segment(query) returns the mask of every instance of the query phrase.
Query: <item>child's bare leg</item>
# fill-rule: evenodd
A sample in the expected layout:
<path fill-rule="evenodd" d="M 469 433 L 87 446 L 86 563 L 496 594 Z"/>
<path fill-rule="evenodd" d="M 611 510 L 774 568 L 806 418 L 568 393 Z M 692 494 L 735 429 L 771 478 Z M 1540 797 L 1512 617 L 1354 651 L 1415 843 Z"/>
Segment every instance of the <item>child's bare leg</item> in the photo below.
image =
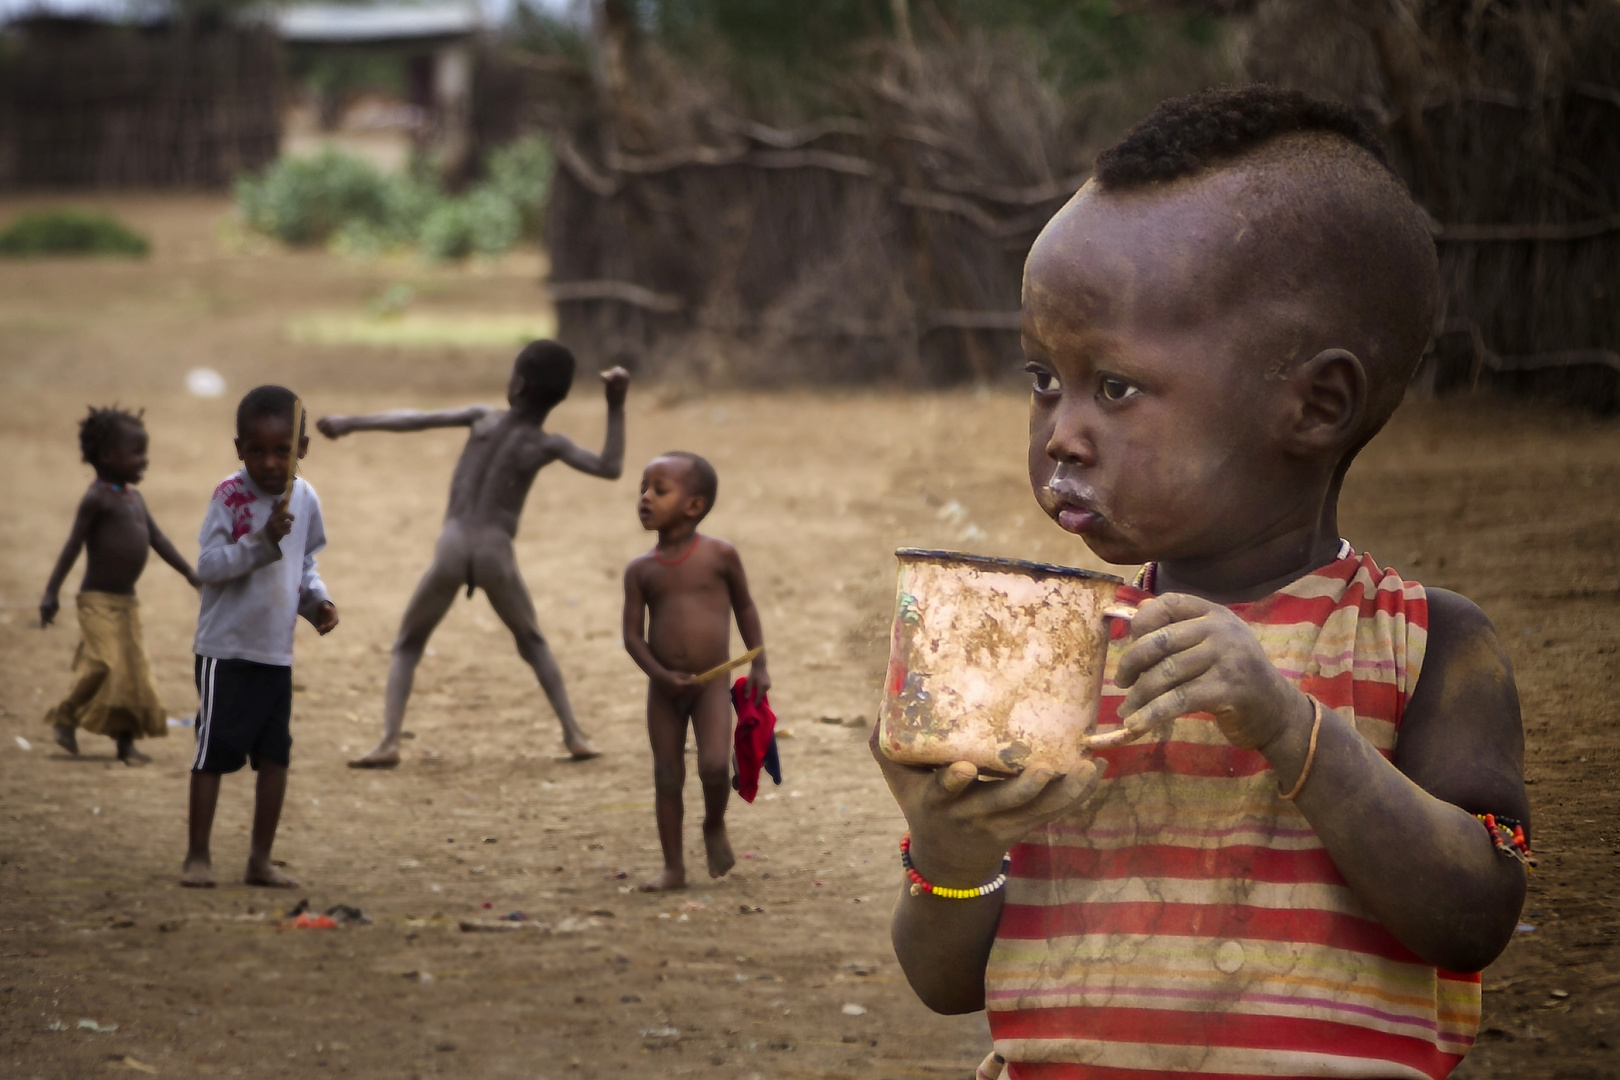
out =
<path fill-rule="evenodd" d="M 509 546 L 502 551 L 489 553 L 498 564 L 496 572 L 485 574 L 486 562 L 480 566 L 479 578 L 497 615 L 512 633 L 520 655 L 533 670 L 563 729 L 563 739 L 571 755 L 577 759 L 595 758 L 600 753 L 590 742 L 579 725 L 571 708 L 561 671 L 538 627 L 531 597 L 517 568 Z"/>
<path fill-rule="evenodd" d="M 250 853 L 244 878 L 246 884 L 277 888 L 295 888 L 300 883 L 279 870 L 271 861 L 271 851 L 283 806 L 287 780 L 287 766 L 259 758 L 254 763 L 257 770 L 254 813 Z"/>
<path fill-rule="evenodd" d="M 406 609 L 393 648 L 386 689 L 383 737 L 377 748 L 348 764 L 356 768 L 387 768 L 399 764 L 399 743 L 407 704 L 414 680 L 414 673 L 433 631 L 445 615 L 466 575 L 465 556 L 461 556 L 461 565 L 456 567 L 456 553 L 445 551 L 442 544 L 434 562 L 419 583 Z"/>
<path fill-rule="evenodd" d="M 660 873 L 640 886 L 641 891 L 653 892 L 684 888 L 686 884 L 682 841 L 683 791 L 685 775 L 684 751 L 686 727 L 686 712 L 654 688 L 649 688 L 648 705 L 648 734 L 654 756 L 655 814 L 659 839 L 664 859 L 664 868 Z"/>
<path fill-rule="evenodd" d="M 79 753 L 75 730 L 79 713 L 94 696 L 111 671 L 105 663 L 87 662 L 67 695 L 46 717 L 53 727 L 53 738 L 57 745 L 74 756 Z"/>
<path fill-rule="evenodd" d="M 186 887 L 213 888 L 215 883 L 211 870 L 210 840 L 221 780 L 221 774 L 193 771 L 190 776 L 188 835 L 188 850 L 183 866 L 181 884 Z"/>
<path fill-rule="evenodd" d="M 734 866 L 735 859 L 725 827 L 724 814 L 731 790 L 730 785 L 731 720 L 732 710 L 726 679 L 717 679 L 706 686 L 694 705 L 692 719 L 697 746 L 698 770 L 703 792 L 705 808 L 703 831 L 708 871 L 711 877 L 720 878 Z"/>

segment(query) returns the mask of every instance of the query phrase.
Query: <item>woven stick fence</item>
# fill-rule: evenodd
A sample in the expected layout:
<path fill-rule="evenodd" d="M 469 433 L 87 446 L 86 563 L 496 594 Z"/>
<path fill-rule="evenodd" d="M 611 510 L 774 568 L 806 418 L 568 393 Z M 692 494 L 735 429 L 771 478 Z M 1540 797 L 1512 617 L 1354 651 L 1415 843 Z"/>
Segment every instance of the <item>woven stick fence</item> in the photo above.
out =
<path fill-rule="evenodd" d="M 226 185 L 240 172 L 261 168 L 275 158 L 279 145 L 282 68 L 279 43 L 270 31 L 257 28 L 200 32 L 179 26 L 155 33 L 108 27 L 68 28 L 37 24 L 7 39 L 0 51 L 0 187 L 214 187 Z"/>
<path fill-rule="evenodd" d="M 1608 0 L 1526 0 L 1461 5 L 1441 0 L 1387 0 L 1373 5 L 1345 0 L 1274 0 L 1257 10 L 1244 52 L 1249 76 L 1335 96 L 1356 106 L 1379 126 L 1405 179 L 1433 219 L 1445 290 L 1435 345 L 1419 376 L 1421 389 L 1437 391 L 1489 383 L 1514 391 L 1548 392 L 1601 412 L 1620 410 L 1620 116 L 1620 5 Z"/>

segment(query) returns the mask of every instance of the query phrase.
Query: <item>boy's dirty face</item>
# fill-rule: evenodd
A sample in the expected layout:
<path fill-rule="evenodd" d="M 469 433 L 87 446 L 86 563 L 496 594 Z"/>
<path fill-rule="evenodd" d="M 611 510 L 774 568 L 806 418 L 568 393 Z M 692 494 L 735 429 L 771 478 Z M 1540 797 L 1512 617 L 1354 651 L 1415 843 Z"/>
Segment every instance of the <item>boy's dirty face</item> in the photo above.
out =
<path fill-rule="evenodd" d="M 248 423 L 244 434 L 235 439 L 236 450 L 249 476 L 258 487 L 268 492 L 279 493 L 285 490 L 294 453 L 293 424 L 289 416 L 264 416 Z M 297 440 L 297 457 L 302 458 L 307 452 L 308 436 Z"/>
<path fill-rule="evenodd" d="M 691 493 L 689 486 L 691 463 L 682 459 L 662 457 L 656 459 L 647 466 L 642 477 L 638 507 L 638 517 L 645 530 L 661 530 L 688 518 L 696 518 L 702 510 L 702 497 Z"/>
<path fill-rule="evenodd" d="M 149 463 L 148 452 L 148 435 L 145 428 L 126 423 L 122 427 L 117 438 L 101 455 L 95 466 L 98 476 L 113 483 L 122 484 L 136 484 L 142 479 Z"/>
<path fill-rule="evenodd" d="M 1081 536 L 1098 556 L 1115 564 L 1219 556 L 1266 532 L 1280 517 L 1293 493 L 1271 433 L 1277 430 L 1278 385 L 1264 376 L 1276 359 L 1267 355 L 1270 326 L 1250 266 L 1233 252 L 1233 231 L 1243 229 L 1242 204 L 1217 176 L 1165 191 L 1103 194 L 1090 184 L 1048 224 L 1031 251 L 1024 279 L 1022 341 L 1032 385 L 1029 468 L 1033 491 L 1044 510 L 1066 530 Z"/>

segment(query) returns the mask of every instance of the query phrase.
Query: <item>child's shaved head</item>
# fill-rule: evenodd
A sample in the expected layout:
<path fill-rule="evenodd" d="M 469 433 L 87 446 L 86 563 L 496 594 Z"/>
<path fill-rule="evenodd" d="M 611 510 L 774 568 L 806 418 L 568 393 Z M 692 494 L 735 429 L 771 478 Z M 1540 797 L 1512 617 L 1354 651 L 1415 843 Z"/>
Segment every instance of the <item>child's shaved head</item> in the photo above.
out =
<path fill-rule="evenodd" d="M 711 463 L 701 456 L 687 451 L 674 450 L 661 453 L 660 457 L 684 462 L 687 466 L 684 481 L 684 487 L 689 494 L 702 497 L 705 502 L 703 514 L 704 518 L 712 509 L 717 496 L 718 480 L 717 473 Z"/>
<path fill-rule="evenodd" d="M 1343 348 L 1357 355 L 1368 373 L 1367 408 L 1357 446 L 1376 433 L 1398 405 L 1431 334 L 1439 289 L 1437 258 L 1427 217 L 1390 169 L 1380 141 L 1348 108 L 1295 92 L 1259 85 L 1212 91 L 1166 102 L 1097 158 L 1094 184 L 1104 194 L 1126 197 L 1170 191 L 1184 185 L 1218 182 L 1231 207 L 1231 231 L 1203 238 L 1211 272 L 1225 276 L 1224 301 L 1263 299 L 1270 325 L 1256 328 L 1256 360 L 1264 351 L 1277 374 L 1327 348 Z"/>
<path fill-rule="evenodd" d="M 524 347 L 514 361 L 513 373 L 522 379 L 522 398 L 549 410 L 568 396 L 574 379 L 576 363 L 573 355 L 568 348 L 553 340 L 534 340 Z"/>

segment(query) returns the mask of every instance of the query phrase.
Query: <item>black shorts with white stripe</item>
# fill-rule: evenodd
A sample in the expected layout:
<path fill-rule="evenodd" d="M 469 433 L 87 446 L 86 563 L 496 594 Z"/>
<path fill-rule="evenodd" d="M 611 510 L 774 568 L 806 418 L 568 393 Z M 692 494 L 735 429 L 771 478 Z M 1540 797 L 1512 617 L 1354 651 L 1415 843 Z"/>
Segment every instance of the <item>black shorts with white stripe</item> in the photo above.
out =
<path fill-rule="evenodd" d="M 218 659 L 196 656 L 195 675 L 200 702 L 196 722 L 197 748 L 191 771 L 221 774 L 238 771 L 251 760 L 256 770 L 261 760 L 288 766 L 291 748 L 290 721 L 292 698 L 292 668 L 238 659 Z"/>

